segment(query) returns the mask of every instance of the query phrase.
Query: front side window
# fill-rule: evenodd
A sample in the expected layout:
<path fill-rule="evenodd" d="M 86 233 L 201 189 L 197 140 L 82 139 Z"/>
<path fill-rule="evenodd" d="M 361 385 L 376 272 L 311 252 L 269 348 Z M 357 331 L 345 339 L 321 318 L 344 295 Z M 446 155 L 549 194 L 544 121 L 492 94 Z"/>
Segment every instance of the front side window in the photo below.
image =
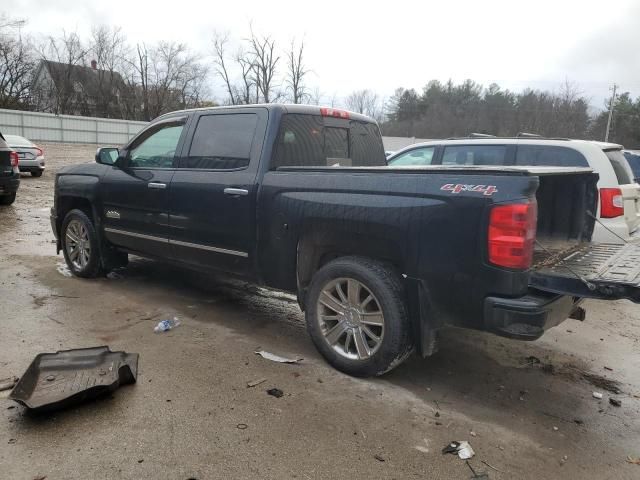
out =
<path fill-rule="evenodd" d="M 422 148 L 417 148 L 401 154 L 389 161 L 389 165 L 394 166 L 409 166 L 413 165 L 417 166 L 424 165 L 431 165 L 432 163 L 435 150 L 435 147 L 426 147 Z"/>
<path fill-rule="evenodd" d="M 515 165 L 526 166 L 552 166 L 575 167 L 588 167 L 589 165 L 585 157 L 579 152 L 571 148 L 557 146 L 541 145 L 521 145 L 517 147 Z"/>
<path fill-rule="evenodd" d="M 504 145 L 455 145 L 453 146 L 448 146 L 444 148 L 442 163 L 444 165 L 486 165 L 490 166 L 499 165 L 504 165 L 506 162 L 506 155 L 507 147 Z"/>
<path fill-rule="evenodd" d="M 335 166 L 383 166 L 387 164 L 381 137 L 377 125 L 373 123 L 355 120 L 337 119 L 328 119 L 326 126 L 324 118 L 318 115 L 300 114 L 287 114 L 283 117 L 271 165 L 272 169 L 289 166 L 320 167 Z"/>
<path fill-rule="evenodd" d="M 217 115 L 207 115 L 200 117 L 193 138 L 188 155 L 181 163 L 180 168 L 227 170 L 245 168 L 249 165 L 252 147 L 258 120 L 257 114 L 219 114 Z"/>
<path fill-rule="evenodd" d="M 164 127 L 151 133 L 145 137 L 130 150 L 129 157 L 129 167 L 136 168 L 172 168 L 176 151 L 184 125 L 178 125 L 172 124 Z"/>

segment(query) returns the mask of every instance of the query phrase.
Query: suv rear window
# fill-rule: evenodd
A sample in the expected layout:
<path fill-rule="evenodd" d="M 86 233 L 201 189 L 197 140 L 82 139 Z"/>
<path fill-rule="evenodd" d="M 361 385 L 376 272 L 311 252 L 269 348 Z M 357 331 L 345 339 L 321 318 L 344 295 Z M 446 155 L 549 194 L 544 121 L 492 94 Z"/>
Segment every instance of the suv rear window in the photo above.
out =
<path fill-rule="evenodd" d="M 571 148 L 558 146 L 542 145 L 519 145 L 516 152 L 515 165 L 524 166 L 551 166 L 574 167 L 588 167 L 589 165 L 585 157 L 579 152 Z"/>
<path fill-rule="evenodd" d="M 504 145 L 453 145 L 444 147 L 442 162 L 443 165 L 504 165 L 506 161 L 506 155 L 507 147 Z"/>
<path fill-rule="evenodd" d="M 272 169 L 285 166 L 325 167 L 330 166 L 386 166 L 386 158 L 380 134 L 376 124 L 354 120 L 337 119 L 305 114 L 285 114 L 283 118 L 271 166 Z"/>
<path fill-rule="evenodd" d="M 634 183 L 633 179 L 633 175 L 630 167 L 621 150 L 609 150 L 604 152 L 609 159 L 611 163 L 619 184 L 621 185 L 625 185 Z"/>

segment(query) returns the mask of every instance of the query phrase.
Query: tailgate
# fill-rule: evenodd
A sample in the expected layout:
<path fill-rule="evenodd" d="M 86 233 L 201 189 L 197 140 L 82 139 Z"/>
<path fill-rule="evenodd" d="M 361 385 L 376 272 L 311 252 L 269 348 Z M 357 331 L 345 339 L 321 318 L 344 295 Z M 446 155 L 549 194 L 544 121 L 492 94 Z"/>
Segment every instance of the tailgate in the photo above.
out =
<path fill-rule="evenodd" d="M 640 185 L 633 183 L 635 184 L 619 185 L 622 193 L 624 206 L 624 212 L 625 220 L 629 228 L 629 234 L 633 233 L 640 225 Z"/>
<path fill-rule="evenodd" d="M 542 265 L 531 272 L 530 285 L 540 290 L 586 298 L 613 299 L 628 299 L 640 304 L 640 243 L 616 244 L 604 244 L 590 243 L 573 250 L 565 256 L 560 255 L 553 261 Z"/>

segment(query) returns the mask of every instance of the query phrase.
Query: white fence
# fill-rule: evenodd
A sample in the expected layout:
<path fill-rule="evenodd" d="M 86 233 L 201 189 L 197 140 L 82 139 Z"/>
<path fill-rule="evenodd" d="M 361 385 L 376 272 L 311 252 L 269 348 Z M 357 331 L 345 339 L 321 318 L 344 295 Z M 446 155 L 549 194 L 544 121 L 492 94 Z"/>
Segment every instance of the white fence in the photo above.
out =
<path fill-rule="evenodd" d="M 147 123 L 145 122 L 109 119 L 33 112 L 0 109 L 0 131 L 4 134 L 13 134 L 22 136 L 35 141 L 69 143 L 83 143 L 118 146 L 124 144 L 131 138 Z"/>

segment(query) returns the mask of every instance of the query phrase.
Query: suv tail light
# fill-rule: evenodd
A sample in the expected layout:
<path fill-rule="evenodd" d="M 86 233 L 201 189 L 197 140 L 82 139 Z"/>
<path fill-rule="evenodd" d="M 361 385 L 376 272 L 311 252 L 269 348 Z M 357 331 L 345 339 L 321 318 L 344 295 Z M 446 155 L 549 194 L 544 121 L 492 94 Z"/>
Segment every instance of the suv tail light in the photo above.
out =
<path fill-rule="evenodd" d="M 35 147 L 36 151 L 36 156 L 39 157 L 44 155 L 44 151 L 39 147 L 37 146 Z"/>
<path fill-rule="evenodd" d="M 528 269 L 531 265 L 536 234 L 537 214 L 537 203 L 535 199 L 525 203 L 502 205 L 497 205 L 491 208 L 488 235 L 488 258 L 490 263 L 498 266 L 517 269 Z"/>
<path fill-rule="evenodd" d="M 621 188 L 600 188 L 600 218 L 615 218 L 624 215 L 624 206 Z"/>
<path fill-rule="evenodd" d="M 17 173 L 19 172 L 19 160 L 18 153 L 14 151 L 10 151 L 12 152 L 9 152 L 11 167 L 12 167 L 14 172 Z"/>

